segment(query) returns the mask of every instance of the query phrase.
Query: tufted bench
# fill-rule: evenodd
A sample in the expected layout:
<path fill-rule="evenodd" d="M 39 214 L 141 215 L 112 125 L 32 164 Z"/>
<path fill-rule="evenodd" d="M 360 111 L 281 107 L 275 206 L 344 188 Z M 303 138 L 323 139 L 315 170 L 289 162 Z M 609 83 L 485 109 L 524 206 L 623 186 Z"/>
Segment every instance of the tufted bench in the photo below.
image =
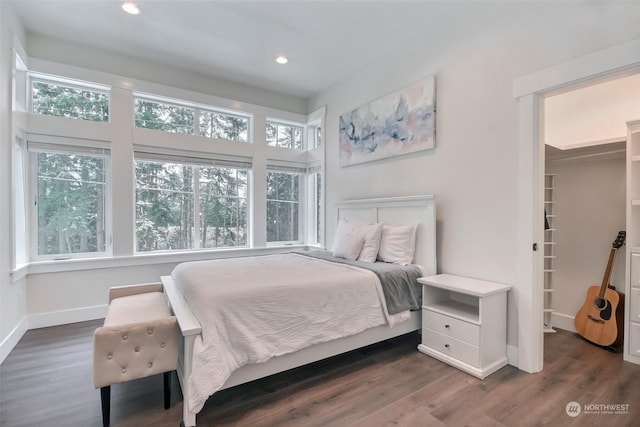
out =
<path fill-rule="evenodd" d="M 93 370 L 94 386 L 101 389 L 103 426 L 108 426 L 110 421 L 110 385 L 157 374 L 164 373 L 164 408 L 168 409 L 170 402 L 170 374 L 177 366 L 178 342 L 178 330 L 176 318 L 172 316 L 165 300 L 161 284 L 145 284 L 139 285 L 114 287 L 109 290 L 109 308 L 103 326 L 96 329 L 94 336 L 93 359 Z"/>

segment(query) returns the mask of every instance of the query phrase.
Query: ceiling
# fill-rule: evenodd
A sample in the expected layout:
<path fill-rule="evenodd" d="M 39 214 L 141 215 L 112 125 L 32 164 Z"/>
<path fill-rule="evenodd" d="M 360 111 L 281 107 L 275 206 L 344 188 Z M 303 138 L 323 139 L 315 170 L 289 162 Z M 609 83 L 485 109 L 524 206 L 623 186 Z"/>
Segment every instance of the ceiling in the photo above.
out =
<path fill-rule="evenodd" d="M 627 121 L 640 119 L 640 73 L 627 76 L 613 79 L 556 95 L 546 97 L 544 101 L 544 121 L 545 125 L 544 138 L 547 145 L 562 150 L 568 150 L 585 147 L 602 145 L 626 139 Z M 611 149 L 607 146 L 604 150 Z"/>
<path fill-rule="evenodd" d="M 405 45 L 420 35 L 422 40 L 432 39 L 440 43 L 466 37 L 514 14 L 522 12 L 525 2 L 445 1 L 407 1 L 397 0 L 375 1 L 292 1 L 136 0 L 142 12 L 136 16 L 123 13 L 120 0 L 9 0 L 28 32 L 193 71 L 223 79 L 305 99 L 331 86 L 397 47 Z M 281 54 L 288 56 L 289 64 L 277 65 L 274 58 Z M 423 51 L 431 46 L 415 46 Z"/>

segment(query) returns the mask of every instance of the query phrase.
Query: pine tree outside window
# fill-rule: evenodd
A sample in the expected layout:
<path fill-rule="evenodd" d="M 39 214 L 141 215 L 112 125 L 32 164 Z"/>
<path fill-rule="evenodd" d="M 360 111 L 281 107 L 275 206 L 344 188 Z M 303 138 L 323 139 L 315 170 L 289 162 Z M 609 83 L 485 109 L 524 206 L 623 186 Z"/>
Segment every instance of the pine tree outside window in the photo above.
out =
<path fill-rule="evenodd" d="M 267 176 L 267 242 L 297 242 L 301 240 L 299 232 L 300 220 L 300 184 L 301 172 L 268 171 Z"/>
<path fill-rule="evenodd" d="M 246 247 L 248 239 L 248 171 L 242 168 L 224 167 L 191 164 L 190 162 L 136 160 L 136 251 L 142 252 L 233 247 Z"/>
<path fill-rule="evenodd" d="M 268 121 L 266 125 L 266 129 L 267 145 L 270 146 L 287 148 L 301 150 L 303 149 L 303 126 L 298 126 Z"/>
<path fill-rule="evenodd" d="M 68 83 L 33 78 L 31 84 L 31 106 L 34 113 L 45 115 L 79 119 L 98 122 L 109 122 L 109 96 L 108 89 L 98 90 Z"/>
<path fill-rule="evenodd" d="M 107 215 L 109 211 L 108 192 L 109 150 L 84 147 L 66 147 L 57 145 L 33 143 L 29 142 L 29 148 L 32 158 L 32 174 L 35 178 L 35 209 L 34 258 L 60 258 L 75 257 L 81 254 L 96 254 L 108 252 Z"/>

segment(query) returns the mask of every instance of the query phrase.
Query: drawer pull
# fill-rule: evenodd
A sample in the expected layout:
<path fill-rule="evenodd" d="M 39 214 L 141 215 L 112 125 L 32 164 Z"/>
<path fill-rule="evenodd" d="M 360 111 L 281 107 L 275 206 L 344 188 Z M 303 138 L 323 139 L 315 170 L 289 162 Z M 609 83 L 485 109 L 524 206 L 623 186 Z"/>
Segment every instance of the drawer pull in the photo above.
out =
<path fill-rule="evenodd" d="M 445 348 L 449 348 L 449 344 L 445 344 Z"/>
<path fill-rule="evenodd" d="M 451 326 L 449 324 L 445 324 L 445 328 L 449 329 L 448 328 Z"/>

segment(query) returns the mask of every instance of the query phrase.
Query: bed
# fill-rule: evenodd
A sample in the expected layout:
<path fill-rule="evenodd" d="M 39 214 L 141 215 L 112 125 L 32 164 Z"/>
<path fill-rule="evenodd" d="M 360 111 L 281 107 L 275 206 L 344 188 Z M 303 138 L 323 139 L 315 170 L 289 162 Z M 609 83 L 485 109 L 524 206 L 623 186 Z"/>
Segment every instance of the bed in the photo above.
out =
<path fill-rule="evenodd" d="M 405 310 L 409 306 L 415 309 L 415 298 L 420 304 L 419 297 L 397 300 L 390 299 L 383 275 L 362 266 L 358 261 L 336 262 L 328 252 L 301 252 L 224 260 L 190 262 L 179 265 L 170 276 L 162 276 L 166 298 L 180 326 L 180 354 L 177 372 L 183 395 L 183 426 L 196 426 L 196 416 L 207 397 L 216 391 L 251 381 L 420 329 L 421 325 L 420 310 Z M 432 195 L 343 201 L 336 204 L 339 237 L 342 222 L 359 223 L 383 223 L 390 226 L 416 224 L 414 253 L 412 263 L 421 266 L 418 275 L 436 274 L 435 217 L 435 203 Z M 317 328 L 314 319 L 300 331 L 290 327 L 279 332 L 263 343 L 257 343 L 256 337 L 273 333 L 282 325 L 281 319 L 268 320 L 274 314 L 264 315 L 263 308 L 279 304 L 296 308 L 302 314 L 313 312 L 330 323 Z M 235 293 L 245 299 L 242 305 L 230 296 L 225 287 L 206 286 L 212 268 L 216 268 L 216 278 L 233 278 Z M 224 343 L 238 346 L 218 353 L 207 352 L 213 348 L 222 348 L 222 343 L 214 340 L 227 335 L 234 335 Z M 243 306 L 254 303 L 254 310 L 238 315 Z M 280 286 L 284 276 L 290 278 L 285 292 Z M 352 309 L 339 308 L 341 302 L 348 299 Z M 294 308 L 279 313 L 297 315 Z M 407 275 L 413 274 L 410 265 L 403 268 Z M 218 305 L 215 311 L 209 308 L 214 300 Z M 275 272 L 272 277 L 265 274 L 268 269 Z M 219 329 L 223 323 L 226 329 L 233 325 L 234 330 Z"/>

